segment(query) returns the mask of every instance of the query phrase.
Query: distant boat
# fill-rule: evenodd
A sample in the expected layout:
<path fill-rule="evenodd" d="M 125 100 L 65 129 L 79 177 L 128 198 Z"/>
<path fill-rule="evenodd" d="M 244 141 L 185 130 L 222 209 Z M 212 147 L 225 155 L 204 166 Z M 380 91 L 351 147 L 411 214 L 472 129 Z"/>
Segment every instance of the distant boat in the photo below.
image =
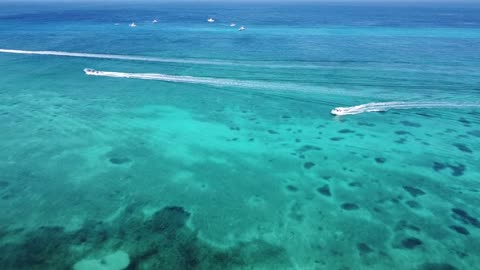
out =
<path fill-rule="evenodd" d="M 243 26 L 242 26 L 237 30 L 241 31 L 245 31 L 247 29 Z"/>
<path fill-rule="evenodd" d="M 135 27 L 138 26 L 134 23 L 136 22 L 131 22 L 133 23 L 129 24 L 130 27 Z"/>
<path fill-rule="evenodd" d="M 212 23 L 216 21 L 212 18 L 209 18 L 207 21 L 210 23 Z"/>
<path fill-rule="evenodd" d="M 237 25 L 235 23 L 231 23 L 230 26 L 231 27 L 235 27 Z"/>
<path fill-rule="evenodd" d="M 155 24 L 156 23 L 158 23 L 158 20 L 155 19 L 151 22 Z"/>

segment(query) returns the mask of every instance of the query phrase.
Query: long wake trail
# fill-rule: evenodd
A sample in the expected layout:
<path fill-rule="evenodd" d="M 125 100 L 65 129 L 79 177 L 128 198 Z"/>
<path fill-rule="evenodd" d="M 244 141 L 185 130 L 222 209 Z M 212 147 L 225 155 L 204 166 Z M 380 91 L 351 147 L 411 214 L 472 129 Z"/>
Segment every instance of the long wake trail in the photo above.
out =
<path fill-rule="evenodd" d="M 237 60 L 209 60 L 188 58 L 184 59 L 172 58 L 152 57 L 148 56 L 128 55 L 93 53 L 70 52 L 60 51 L 37 51 L 8 49 L 0 49 L 0 53 L 33 55 L 41 55 L 67 57 L 88 58 L 103 59 L 116 60 L 133 61 L 156 62 L 162 63 L 185 64 L 220 66 L 231 66 L 244 67 L 259 68 L 288 69 L 292 68 L 301 69 L 338 68 L 338 65 L 327 65 L 323 65 L 320 63 L 314 63 L 314 62 L 298 64 L 292 63 L 287 63 L 280 61 L 259 61 Z M 356 69 L 364 70 L 369 68 L 363 67 L 345 67 L 343 68 Z M 444 73 L 447 71 L 437 71 L 429 70 L 429 72 L 438 73 Z M 402 69 L 402 67 L 398 67 L 393 69 L 395 71 Z M 415 71 L 422 71 L 420 70 L 412 69 Z M 407 67 L 407 70 L 413 70 Z"/>
<path fill-rule="evenodd" d="M 61 56 L 64 57 L 90 58 L 101 59 L 120 60 L 131 61 L 158 62 L 163 63 L 186 64 L 221 66 L 239 66 L 248 67 L 271 68 L 316 68 L 316 66 L 274 63 L 268 62 L 258 63 L 246 62 L 234 60 L 213 60 L 191 59 L 164 58 L 158 57 L 139 56 L 131 55 L 103 54 L 56 51 L 34 51 L 24 50 L 4 49 L 0 49 L 0 53 L 35 55 Z"/>
<path fill-rule="evenodd" d="M 83 53 L 73 52 L 51 51 L 32 51 L 22 50 L 0 49 L 1 53 L 19 54 L 38 55 L 62 56 L 67 57 L 89 58 L 106 59 L 119 60 L 140 61 L 155 62 L 172 63 L 193 64 L 216 65 L 229 65 L 227 64 L 235 65 L 235 63 L 231 63 L 224 61 L 203 60 L 187 59 L 162 58 L 154 57 L 138 56 L 126 55 L 104 54 Z"/>
<path fill-rule="evenodd" d="M 88 69 L 84 69 L 85 74 L 91 76 L 122 78 L 148 80 L 155 80 L 167 82 L 197 84 L 199 84 L 222 87 L 232 87 L 265 90 L 272 90 L 304 92 L 310 92 L 325 93 L 339 95 L 346 95 L 355 96 L 357 93 L 352 93 L 341 90 L 333 89 L 305 84 L 292 83 L 286 82 L 271 82 L 263 81 L 241 80 L 220 78 L 202 77 L 184 76 L 155 73 L 133 73 L 104 71 L 100 71 Z"/>
<path fill-rule="evenodd" d="M 363 104 L 355 106 L 349 107 L 339 107 L 332 110 L 332 114 L 341 115 L 352 115 L 365 113 L 372 112 L 379 112 L 393 110 L 417 109 L 452 108 L 462 109 L 475 108 L 480 108 L 480 103 L 456 102 L 425 101 L 411 102 L 405 102 L 400 101 L 396 102 L 378 102 Z"/>

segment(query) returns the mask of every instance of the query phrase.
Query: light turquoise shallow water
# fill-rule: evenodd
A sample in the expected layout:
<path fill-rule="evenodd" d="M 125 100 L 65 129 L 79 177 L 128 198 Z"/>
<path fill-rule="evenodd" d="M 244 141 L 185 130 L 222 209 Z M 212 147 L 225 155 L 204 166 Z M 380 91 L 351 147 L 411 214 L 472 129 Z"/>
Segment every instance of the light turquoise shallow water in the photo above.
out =
<path fill-rule="evenodd" d="M 156 57 L 157 62 L 61 56 L 0 53 L 0 248 L 2 269 L 180 269 L 475 269 L 480 263 L 480 164 L 480 111 L 479 107 L 395 110 L 338 117 L 329 114 L 334 107 L 387 101 L 480 103 L 480 34 L 479 7 L 429 7 L 322 5 L 299 6 L 169 5 L 126 7 L 26 5 L 2 7 L 0 14 L 0 49 L 54 51 Z M 189 83 L 87 76 L 82 71 L 87 67 L 105 71 L 189 76 Z M 233 20 L 246 25 L 248 31 L 240 32 L 227 26 Z M 218 19 L 214 25 L 205 22 L 210 15 Z M 127 24 L 136 20 L 138 28 L 129 28 Z M 151 19 L 158 18 L 159 24 L 151 25 Z M 198 78 L 209 78 L 206 84 Z"/>

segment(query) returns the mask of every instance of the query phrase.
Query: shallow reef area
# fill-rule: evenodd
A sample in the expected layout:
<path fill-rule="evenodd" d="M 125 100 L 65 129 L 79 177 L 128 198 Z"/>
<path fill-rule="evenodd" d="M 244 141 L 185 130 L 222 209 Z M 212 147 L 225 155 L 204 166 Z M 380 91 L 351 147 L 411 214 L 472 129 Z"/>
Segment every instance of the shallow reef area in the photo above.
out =
<path fill-rule="evenodd" d="M 66 231 L 64 227 L 54 226 L 43 226 L 34 231 L 25 231 L 21 229 L 1 231 L 1 240 L 12 238 L 19 239 L 0 246 L 2 269 L 71 269 L 75 264 L 85 258 L 98 258 L 117 250 L 121 250 L 127 253 L 129 257 L 128 270 L 144 269 L 239 269 L 265 265 L 287 267 L 289 263 L 285 250 L 261 240 L 245 242 L 230 248 L 221 248 L 215 247 L 199 239 L 196 232 L 185 226 L 191 214 L 180 206 L 172 206 L 166 207 L 154 213 L 152 217 L 145 219 L 141 211 L 141 205 L 129 205 L 117 219 L 109 223 L 91 220 L 86 222 L 80 229 L 73 231 Z"/>

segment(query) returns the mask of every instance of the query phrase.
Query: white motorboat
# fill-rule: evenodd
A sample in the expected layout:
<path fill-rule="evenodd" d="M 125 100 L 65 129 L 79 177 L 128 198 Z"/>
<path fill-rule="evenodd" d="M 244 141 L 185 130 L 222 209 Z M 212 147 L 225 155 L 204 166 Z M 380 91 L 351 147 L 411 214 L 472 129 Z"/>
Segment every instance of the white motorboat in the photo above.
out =
<path fill-rule="evenodd" d="M 366 112 L 378 112 L 387 111 L 389 107 L 381 106 L 375 107 L 376 103 L 369 103 L 371 104 L 366 104 L 350 107 L 338 107 L 332 110 L 331 109 L 331 114 L 339 116 L 347 115 L 351 115 L 358 114 Z"/>
<path fill-rule="evenodd" d="M 86 75 L 98 75 L 99 73 L 99 72 L 93 69 L 87 68 L 85 68 L 84 71 Z"/>
<path fill-rule="evenodd" d="M 241 31 L 245 31 L 247 29 L 243 26 L 242 26 L 237 30 Z"/>
<path fill-rule="evenodd" d="M 235 27 L 237 25 L 235 23 L 231 23 L 230 26 L 231 27 Z"/>
<path fill-rule="evenodd" d="M 331 114 L 334 115 L 338 115 L 338 116 L 342 115 L 346 115 L 350 114 L 348 108 L 342 107 L 338 107 L 336 108 L 332 110 L 331 109 Z"/>
<path fill-rule="evenodd" d="M 155 24 L 156 23 L 158 23 L 158 20 L 155 19 L 151 22 Z"/>
<path fill-rule="evenodd" d="M 129 24 L 130 27 L 135 27 L 138 26 L 134 23 L 136 22 L 131 22 L 133 23 Z"/>
<path fill-rule="evenodd" d="M 212 18 L 209 18 L 207 21 L 210 23 L 212 23 L 216 21 Z"/>

